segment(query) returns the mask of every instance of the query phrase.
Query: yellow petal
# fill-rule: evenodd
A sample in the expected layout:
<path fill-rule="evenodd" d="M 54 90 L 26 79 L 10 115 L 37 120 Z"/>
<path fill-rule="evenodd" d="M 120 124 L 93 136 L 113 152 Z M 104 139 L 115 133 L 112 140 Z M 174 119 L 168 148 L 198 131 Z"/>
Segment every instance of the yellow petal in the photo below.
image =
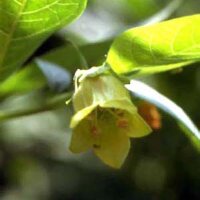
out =
<path fill-rule="evenodd" d="M 74 128 L 71 140 L 70 147 L 69 147 L 72 152 L 76 153 L 80 153 L 86 151 L 92 147 L 93 141 L 91 136 L 89 124 L 90 122 L 86 120 L 85 120 L 80 123 Z"/>
<path fill-rule="evenodd" d="M 133 114 L 135 115 L 130 115 L 129 119 L 130 121 L 129 130 L 126 134 L 130 137 L 136 137 L 134 138 L 141 137 L 145 136 L 149 134 L 150 134 L 152 130 L 151 129 L 138 113 Z"/>
<path fill-rule="evenodd" d="M 98 106 L 96 105 L 92 105 L 90 106 L 89 106 L 77 112 L 72 118 L 70 124 L 70 128 L 74 128 L 75 127 L 86 117 Z"/>
<path fill-rule="evenodd" d="M 96 143 L 99 145 L 94 145 L 94 151 L 97 156 L 105 163 L 110 166 L 114 168 L 120 168 L 121 166 L 124 162 L 128 154 L 130 147 L 130 141 L 128 137 L 124 132 L 117 128 L 112 118 L 112 120 L 106 119 L 108 120 L 101 121 L 99 124 L 101 128 L 100 136 Z"/>
<path fill-rule="evenodd" d="M 121 99 L 117 99 L 110 101 L 105 102 L 101 104 L 100 103 L 100 107 L 107 108 L 114 108 L 124 110 L 130 112 L 134 114 L 137 113 L 137 109 L 135 105 L 134 107 L 134 104 L 129 100 L 131 99 L 121 97 Z"/>
<path fill-rule="evenodd" d="M 152 130 L 151 129 L 149 126 L 138 113 L 137 110 L 136 106 L 129 100 L 128 101 L 126 97 L 125 99 L 120 99 L 118 100 L 105 102 L 104 104 L 100 105 L 101 107 L 108 108 L 113 108 L 120 109 L 126 111 L 126 115 L 128 118 L 129 124 L 129 128 L 127 129 L 121 130 L 123 131 L 130 137 L 142 137 L 147 135 L 151 133 Z"/>

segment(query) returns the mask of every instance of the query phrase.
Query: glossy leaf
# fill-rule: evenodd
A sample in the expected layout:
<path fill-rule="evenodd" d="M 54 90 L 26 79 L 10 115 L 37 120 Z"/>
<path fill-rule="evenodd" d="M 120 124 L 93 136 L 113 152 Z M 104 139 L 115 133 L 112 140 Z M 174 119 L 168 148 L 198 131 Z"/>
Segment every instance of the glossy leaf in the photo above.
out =
<path fill-rule="evenodd" d="M 200 60 L 200 16 L 198 13 L 197 15 L 189 16 L 175 19 L 159 23 L 152 25 L 140 27 L 128 30 L 116 39 L 113 44 L 108 54 L 107 62 L 111 67 L 117 74 L 133 76 L 143 75 L 156 73 L 170 70 L 181 67 Z"/>
<path fill-rule="evenodd" d="M 0 67 L 1 75 L 0 79 L 2 79 L 15 69 L 24 63 L 24 62 L 38 47 L 43 41 L 55 31 L 64 25 L 70 22 L 78 16 L 79 16 L 84 9 L 86 4 L 86 0 L 48 0 L 50 1 L 42 0 L 38 1 L 32 0 L 16 0 L 12 1 L 2 0 L 0 3 Z"/>

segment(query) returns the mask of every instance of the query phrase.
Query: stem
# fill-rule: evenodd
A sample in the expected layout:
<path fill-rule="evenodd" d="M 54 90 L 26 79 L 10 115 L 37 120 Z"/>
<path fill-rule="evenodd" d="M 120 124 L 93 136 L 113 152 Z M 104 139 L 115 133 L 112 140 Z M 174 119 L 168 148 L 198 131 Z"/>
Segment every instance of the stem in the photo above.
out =
<path fill-rule="evenodd" d="M 101 65 L 103 66 L 93 67 L 87 70 L 81 70 L 77 73 L 77 77 L 76 77 L 78 81 L 79 82 L 83 81 L 85 78 L 90 77 L 94 77 L 98 76 L 102 74 L 104 74 L 110 71 L 110 70 L 109 66 L 105 65 Z"/>
<path fill-rule="evenodd" d="M 82 68 L 83 69 L 87 69 L 85 70 L 89 69 L 89 67 L 87 61 L 85 57 L 78 46 L 73 42 L 71 40 L 67 40 L 74 48 L 78 54 L 80 60 L 81 66 L 78 66 Z"/>
<path fill-rule="evenodd" d="M 1 111 L 0 114 L 0 122 L 8 120 L 15 118 L 26 116 L 43 112 L 52 110 L 61 106 L 65 104 L 66 100 L 67 100 L 72 97 L 72 92 L 70 92 L 58 96 L 48 101 L 47 101 L 41 105 L 28 109 L 21 110 L 15 111 Z"/>

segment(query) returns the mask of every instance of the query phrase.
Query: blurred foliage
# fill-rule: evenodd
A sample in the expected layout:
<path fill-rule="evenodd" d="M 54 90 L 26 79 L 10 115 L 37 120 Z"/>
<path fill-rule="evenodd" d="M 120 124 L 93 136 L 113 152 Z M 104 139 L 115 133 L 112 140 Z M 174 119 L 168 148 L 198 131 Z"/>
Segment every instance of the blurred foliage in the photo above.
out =
<path fill-rule="evenodd" d="M 79 155 L 75 155 L 69 152 L 68 148 L 71 132 L 68 127 L 71 114 L 71 109 L 63 104 L 58 109 L 8 121 L 0 123 L 0 199 L 5 200 L 65 200 L 103 200 L 127 200 L 131 199 L 144 200 L 158 199 L 167 200 L 191 199 L 200 200 L 200 163 L 199 152 L 193 147 L 188 139 L 178 128 L 174 120 L 162 113 L 162 128 L 145 138 L 132 140 L 132 149 L 125 164 L 121 170 L 113 170 L 104 165 L 90 152 Z M 34 59 L 39 56 L 43 59 L 61 65 L 73 75 L 76 68 L 83 65 L 80 54 L 84 56 L 89 66 L 98 65 L 104 59 L 114 35 L 123 31 L 125 26 L 133 25 L 151 16 L 161 10 L 172 1 L 152 0 L 139 1 L 133 0 L 122 1 L 90 0 L 86 14 L 69 27 L 64 29 L 48 40 L 44 44 L 34 55 L 27 65 L 19 71 L 22 75 L 13 74 L 14 81 L 1 83 L 0 89 L 1 111 L 8 109 L 19 109 L 24 106 L 28 107 L 37 106 L 44 98 L 54 94 L 61 95 L 56 91 L 52 91 L 41 73 L 36 67 Z M 200 75 L 199 62 L 182 71 L 176 71 L 168 73 L 155 75 L 148 78 L 142 78 L 143 81 L 150 84 L 185 108 L 196 124 L 200 128 Z M 185 1 L 168 18 L 198 13 L 200 9 L 200 3 L 195 0 Z M 31 73 L 37 69 L 38 75 L 31 79 L 23 78 L 23 73 Z M 79 45 L 80 52 L 68 41 L 70 40 Z M 55 37 L 60 39 L 59 46 L 55 44 Z M 69 85 L 65 92 L 71 90 Z M 10 86 L 4 88 L 4 83 Z"/>

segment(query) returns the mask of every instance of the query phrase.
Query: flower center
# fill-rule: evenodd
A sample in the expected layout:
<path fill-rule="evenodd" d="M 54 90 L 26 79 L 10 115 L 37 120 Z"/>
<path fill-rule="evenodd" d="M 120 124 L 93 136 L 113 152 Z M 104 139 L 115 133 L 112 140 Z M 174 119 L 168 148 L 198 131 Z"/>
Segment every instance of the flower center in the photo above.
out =
<path fill-rule="evenodd" d="M 100 137 L 102 129 L 104 128 L 99 125 L 101 120 L 102 121 L 109 123 L 114 123 L 114 124 L 117 128 L 126 129 L 127 129 L 129 125 L 129 121 L 128 116 L 126 112 L 120 109 L 112 108 L 105 108 L 97 107 L 87 118 L 90 122 L 90 132 L 93 137 L 96 138 Z"/>

